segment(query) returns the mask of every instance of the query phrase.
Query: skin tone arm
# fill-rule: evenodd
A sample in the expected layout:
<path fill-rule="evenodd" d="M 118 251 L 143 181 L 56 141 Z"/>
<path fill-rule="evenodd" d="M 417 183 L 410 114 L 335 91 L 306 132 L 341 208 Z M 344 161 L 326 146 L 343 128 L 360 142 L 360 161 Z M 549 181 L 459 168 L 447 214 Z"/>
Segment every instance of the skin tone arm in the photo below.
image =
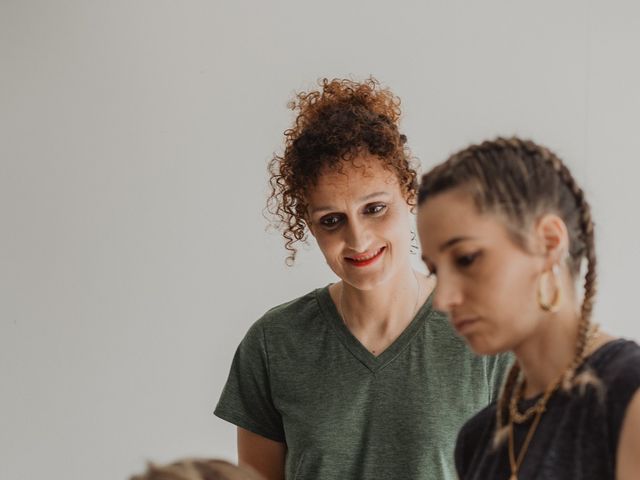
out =
<path fill-rule="evenodd" d="M 637 478 L 640 471 L 640 392 L 636 392 L 628 407 L 623 424 L 620 439 L 617 456 L 617 471 L 616 476 L 617 480 L 631 480 Z"/>
<path fill-rule="evenodd" d="M 237 432 L 237 445 L 239 465 L 251 467 L 263 476 L 265 480 L 284 480 L 285 462 L 285 458 L 287 449 L 286 444 L 271 440 L 242 428 L 238 427 Z"/>

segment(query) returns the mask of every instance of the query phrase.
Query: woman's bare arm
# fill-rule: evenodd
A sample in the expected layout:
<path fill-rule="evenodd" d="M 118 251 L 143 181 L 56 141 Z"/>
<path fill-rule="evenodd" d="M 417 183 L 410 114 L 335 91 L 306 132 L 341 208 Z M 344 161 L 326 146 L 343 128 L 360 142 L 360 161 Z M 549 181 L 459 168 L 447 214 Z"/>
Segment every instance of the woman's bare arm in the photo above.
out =
<path fill-rule="evenodd" d="M 237 432 L 237 445 L 239 464 L 242 466 L 249 466 L 258 472 L 267 480 L 284 480 L 286 448 L 286 444 L 271 440 L 242 428 L 238 427 Z"/>
<path fill-rule="evenodd" d="M 623 423 L 618 447 L 617 458 L 616 476 L 617 480 L 626 480 L 637 479 L 640 471 L 640 390 L 634 394 L 634 395 L 627 409 Z"/>

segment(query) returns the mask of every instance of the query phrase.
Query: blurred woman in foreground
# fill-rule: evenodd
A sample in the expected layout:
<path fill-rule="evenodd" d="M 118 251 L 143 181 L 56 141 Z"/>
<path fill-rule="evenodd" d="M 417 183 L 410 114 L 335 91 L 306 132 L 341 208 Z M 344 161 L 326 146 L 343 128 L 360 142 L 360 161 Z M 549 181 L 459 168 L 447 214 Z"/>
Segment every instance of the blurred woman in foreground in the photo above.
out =
<path fill-rule="evenodd" d="M 454 328 L 479 355 L 513 351 L 517 359 L 509 374 L 499 399 L 467 422 L 458 436 L 455 459 L 460 479 L 546 479 L 636 479 L 640 468 L 640 347 L 635 343 L 600 332 L 591 320 L 596 281 L 596 259 L 592 214 L 583 192 L 561 160 L 547 148 L 515 138 L 500 138 L 461 150 L 423 176 L 419 193 L 418 226 L 424 262 L 437 279 L 433 306 L 447 313 Z M 583 299 L 575 287 L 586 260 Z"/>

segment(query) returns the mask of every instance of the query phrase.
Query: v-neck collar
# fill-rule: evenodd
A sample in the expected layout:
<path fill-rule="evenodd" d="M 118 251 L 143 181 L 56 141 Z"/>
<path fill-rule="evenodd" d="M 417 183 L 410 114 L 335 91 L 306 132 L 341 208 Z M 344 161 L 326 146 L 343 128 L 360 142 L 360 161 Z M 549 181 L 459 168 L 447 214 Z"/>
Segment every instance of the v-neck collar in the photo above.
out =
<path fill-rule="evenodd" d="M 377 356 L 371 353 L 350 331 L 341 318 L 329 292 L 329 286 L 316 290 L 316 296 L 322 312 L 325 318 L 333 328 L 340 340 L 354 357 L 374 373 L 382 369 L 397 357 L 400 352 L 407 346 L 418 331 L 423 322 L 428 318 L 433 311 L 432 306 L 433 291 L 424 303 L 417 311 L 413 319 L 396 340 Z M 429 315 L 425 315 L 428 311 Z"/>

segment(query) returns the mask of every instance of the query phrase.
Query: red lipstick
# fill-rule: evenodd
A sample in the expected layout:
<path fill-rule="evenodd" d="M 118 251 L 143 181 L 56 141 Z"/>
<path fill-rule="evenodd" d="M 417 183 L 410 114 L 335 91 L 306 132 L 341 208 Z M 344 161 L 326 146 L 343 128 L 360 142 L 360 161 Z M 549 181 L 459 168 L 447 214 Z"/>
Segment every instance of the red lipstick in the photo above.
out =
<path fill-rule="evenodd" d="M 364 254 L 353 257 L 344 257 L 347 262 L 352 265 L 358 267 L 364 267 L 372 264 L 378 260 L 382 255 L 387 247 L 382 247 L 373 254 L 369 253 Z"/>

